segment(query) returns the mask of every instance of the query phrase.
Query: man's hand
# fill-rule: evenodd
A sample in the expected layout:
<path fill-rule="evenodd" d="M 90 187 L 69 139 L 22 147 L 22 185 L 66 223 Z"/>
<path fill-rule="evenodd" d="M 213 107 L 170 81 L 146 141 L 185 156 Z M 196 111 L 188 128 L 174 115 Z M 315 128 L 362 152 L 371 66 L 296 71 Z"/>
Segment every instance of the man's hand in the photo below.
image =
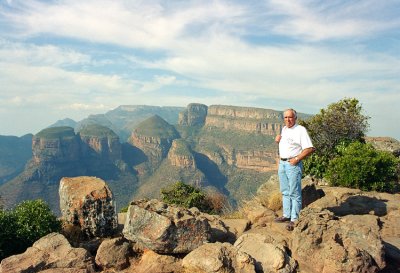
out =
<path fill-rule="evenodd" d="M 275 137 L 275 142 L 278 143 L 279 143 L 281 139 L 281 135 L 280 134 Z"/>

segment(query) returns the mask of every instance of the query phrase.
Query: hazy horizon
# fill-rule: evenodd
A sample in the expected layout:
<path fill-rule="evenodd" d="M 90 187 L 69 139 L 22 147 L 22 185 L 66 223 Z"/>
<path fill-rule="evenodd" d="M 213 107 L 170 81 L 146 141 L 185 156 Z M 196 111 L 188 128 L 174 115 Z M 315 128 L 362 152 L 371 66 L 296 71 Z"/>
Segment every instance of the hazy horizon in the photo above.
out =
<path fill-rule="evenodd" d="M 400 102 L 400 18 L 400 2 L 392 0 L 384 1 L 306 0 L 292 1 L 288 0 L 242 1 L 207 0 L 172 1 L 76 0 L 8 0 L 0 2 L 0 83 L 0 135 L 21 136 L 28 133 L 36 133 L 57 121 L 68 117 L 78 122 L 91 114 L 102 114 L 121 105 L 145 105 L 186 107 L 188 103 L 218 104 L 282 110 L 291 107 L 302 113 L 315 114 L 321 109 L 344 98 L 355 98 L 360 101 L 365 115 L 371 116 L 369 136 L 387 136 L 400 139 L 396 103 Z"/>

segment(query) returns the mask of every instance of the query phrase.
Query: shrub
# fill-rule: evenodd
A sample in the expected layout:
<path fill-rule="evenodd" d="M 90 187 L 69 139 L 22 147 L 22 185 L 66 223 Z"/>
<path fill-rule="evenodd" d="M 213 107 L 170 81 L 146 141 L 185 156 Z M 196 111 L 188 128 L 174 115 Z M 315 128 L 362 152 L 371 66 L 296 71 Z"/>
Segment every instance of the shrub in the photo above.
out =
<path fill-rule="evenodd" d="M 11 255 L 17 254 L 23 252 L 37 240 L 46 235 L 52 232 L 59 232 L 61 229 L 61 223 L 52 213 L 48 205 L 42 200 L 35 200 L 31 201 L 25 201 L 17 205 L 14 210 L 6 211 L 0 209 L 0 257 L 1 259 Z"/>
<path fill-rule="evenodd" d="M 326 109 L 321 109 L 319 113 L 307 120 L 302 120 L 298 123 L 306 127 L 312 140 L 314 146 L 317 150 L 313 154 L 304 161 L 304 174 L 314 176 L 320 178 L 324 177 L 330 160 L 337 156 L 337 146 L 343 144 L 348 144 L 357 141 L 362 142 L 368 127 L 368 117 L 362 114 L 362 108 L 356 98 L 346 98 L 335 103 L 330 104 Z"/>
<path fill-rule="evenodd" d="M 388 152 L 375 150 L 372 145 L 358 142 L 354 142 L 348 145 L 339 145 L 337 148 L 339 156 L 330 161 L 327 169 L 326 176 L 332 186 L 341 186 L 360 189 L 367 191 L 371 190 L 391 192 L 394 188 L 394 184 L 397 178 L 397 168 L 399 161 L 395 156 Z"/>
<path fill-rule="evenodd" d="M 206 195 L 198 189 L 190 185 L 188 185 L 182 182 L 178 182 L 173 184 L 168 187 L 161 189 L 161 193 L 162 201 L 168 204 L 175 204 L 186 208 L 197 207 L 200 211 L 207 212 L 211 212 L 212 210 L 211 206 L 207 203 L 206 199 Z"/>

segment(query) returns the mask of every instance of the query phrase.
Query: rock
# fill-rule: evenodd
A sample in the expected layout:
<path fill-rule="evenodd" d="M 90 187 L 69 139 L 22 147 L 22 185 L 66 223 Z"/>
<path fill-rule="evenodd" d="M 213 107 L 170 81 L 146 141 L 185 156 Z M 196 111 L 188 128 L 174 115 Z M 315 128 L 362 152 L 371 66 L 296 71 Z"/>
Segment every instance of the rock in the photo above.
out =
<path fill-rule="evenodd" d="M 171 146 L 173 140 L 179 138 L 179 134 L 173 126 L 169 124 L 163 119 L 157 115 L 155 115 L 141 122 L 132 133 L 129 142 L 143 151 L 149 161 L 155 164 L 159 163 L 166 157 Z"/>
<path fill-rule="evenodd" d="M 341 218 L 336 217 L 332 212 L 325 210 L 306 208 L 302 210 L 298 223 L 293 232 L 291 249 L 293 257 L 299 262 L 301 271 L 310 272 L 377 272 L 386 266 L 384 258 L 384 249 L 379 234 L 378 217 L 373 215 L 351 215 Z"/>
<path fill-rule="evenodd" d="M 175 139 L 172 143 L 171 147 L 168 153 L 168 158 L 172 166 L 176 166 L 181 168 L 194 169 L 197 167 L 195 161 L 193 154 L 188 144 L 182 139 Z"/>
<path fill-rule="evenodd" d="M 211 227 L 207 220 L 203 217 L 197 216 L 189 210 L 172 205 L 168 205 L 160 201 L 155 199 L 151 200 L 141 200 L 133 202 L 129 206 L 123 231 L 125 238 L 135 242 L 139 245 L 142 245 L 143 249 L 150 249 L 158 253 L 168 254 L 171 253 L 188 253 L 203 244 L 209 241 L 211 232 Z"/>
<path fill-rule="evenodd" d="M 239 219 L 221 219 L 224 224 L 224 225 L 228 230 L 228 234 L 230 235 L 229 240 L 226 241 L 229 242 L 233 244 L 237 239 L 239 237 L 247 230 L 249 229 L 250 225 L 250 221 L 247 219 L 243 219 L 237 218 Z"/>
<path fill-rule="evenodd" d="M 27 272 L 38 272 L 47 269 L 53 269 L 53 272 L 64 272 L 69 273 L 82 272 L 95 272 L 94 262 L 92 257 L 84 248 L 72 248 L 70 244 L 63 235 L 56 233 L 51 233 L 37 241 L 22 254 L 11 256 L 2 260 L 0 267 L 0 272 L 4 273 Z"/>
<path fill-rule="evenodd" d="M 207 115 L 208 108 L 206 105 L 202 104 L 194 103 L 190 103 L 185 110 L 179 113 L 179 119 L 178 123 L 179 125 L 190 126 L 203 126 Z"/>
<path fill-rule="evenodd" d="M 242 208 L 242 212 L 244 216 L 248 219 L 253 226 L 260 225 L 265 225 L 265 223 L 269 223 L 273 221 L 276 217 L 276 213 L 272 210 L 267 208 L 261 204 L 260 205 L 260 201 L 255 198 L 254 199 L 247 202 L 245 204 Z"/>
<path fill-rule="evenodd" d="M 245 107 L 215 105 L 211 105 L 208 109 L 207 115 L 204 126 L 209 127 L 215 127 L 223 129 L 238 130 L 264 134 L 274 136 L 278 134 L 282 128 L 282 113 L 278 111 L 266 109 Z"/>
<path fill-rule="evenodd" d="M 297 263 L 289 256 L 285 249 L 284 245 L 279 243 L 267 235 L 258 233 L 248 233 L 241 235 L 238 239 L 234 244 L 235 247 L 244 252 L 250 255 L 255 259 L 255 263 L 256 271 L 265 273 L 270 272 L 276 272 L 285 273 L 296 272 Z"/>
<path fill-rule="evenodd" d="M 69 163 L 77 161 L 81 158 L 80 143 L 79 136 L 76 135 L 73 128 L 69 127 L 55 127 L 44 129 L 37 134 L 33 136 L 32 140 L 32 144 L 33 162 L 37 165 L 42 164 L 47 162 L 56 163 Z"/>
<path fill-rule="evenodd" d="M 89 124 L 80 129 L 79 134 L 81 139 L 82 145 L 82 152 L 83 156 L 88 157 L 93 155 L 107 161 L 114 162 L 121 159 L 121 144 L 118 137 L 115 132 L 108 128 L 104 126 L 97 124 Z"/>
<path fill-rule="evenodd" d="M 182 261 L 182 265 L 187 272 L 206 273 L 212 272 L 217 273 L 233 272 L 242 273 L 256 273 L 255 268 L 254 259 L 246 253 L 241 251 L 228 243 L 221 243 L 208 243 L 201 246 L 184 257 Z"/>
<path fill-rule="evenodd" d="M 59 188 L 60 202 L 60 206 L 62 217 L 66 223 L 68 223 L 79 226 L 84 233 L 89 237 L 106 237 L 112 235 L 116 232 L 118 224 L 117 221 L 112 193 L 106 183 L 101 179 L 94 177 L 80 176 L 82 177 L 67 178 L 65 177 L 61 179 Z"/>
<path fill-rule="evenodd" d="M 127 268 L 129 265 L 129 257 L 132 256 L 132 249 L 128 241 L 123 238 L 115 238 L 111 239 L 107 239 L 102 242 L 99 247 L 95 259 L 96 264 L 101 270 L 110 269 L 121 270 Z"/>
<path fill-rule="evenodd" d="M 183 269 L 181 265 L 181 259 L 172 256 L 166 255 L 160 255 L 155 252 L 150 250 L 145 250 L 139 262 L 135 265 L 130 267 L 128 272 L 141 273 L 183 273 Z"/>

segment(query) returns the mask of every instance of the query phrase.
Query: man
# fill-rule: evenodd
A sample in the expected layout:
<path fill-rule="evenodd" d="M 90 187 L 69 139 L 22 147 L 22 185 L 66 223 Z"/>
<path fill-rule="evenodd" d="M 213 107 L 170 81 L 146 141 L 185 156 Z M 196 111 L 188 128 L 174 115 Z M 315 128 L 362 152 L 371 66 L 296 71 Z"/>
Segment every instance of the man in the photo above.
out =
<path fill-rule="evenodd" d="M 284 121 L 285 125 L 282 130 L 281 134 L 277 136 L 275 140 L 279 145 L 279 150 L 280 160 L 278 173 L 280 182 L 280 190 L 282 194 L 283 212 L 283 216 L 275 219 L 275 222 L 288 222 L 286 229 L 292 231 L 297 220 L 298 220 L 300 211 L 302 207 L 301 184 L 302 172 L 303 167 L 302 160 L 311 154 L 315 150 L 305 127 L 296 124 L 297 118 L 297 112 L 293 109 L 288 109 L 284 111 Z"/>

